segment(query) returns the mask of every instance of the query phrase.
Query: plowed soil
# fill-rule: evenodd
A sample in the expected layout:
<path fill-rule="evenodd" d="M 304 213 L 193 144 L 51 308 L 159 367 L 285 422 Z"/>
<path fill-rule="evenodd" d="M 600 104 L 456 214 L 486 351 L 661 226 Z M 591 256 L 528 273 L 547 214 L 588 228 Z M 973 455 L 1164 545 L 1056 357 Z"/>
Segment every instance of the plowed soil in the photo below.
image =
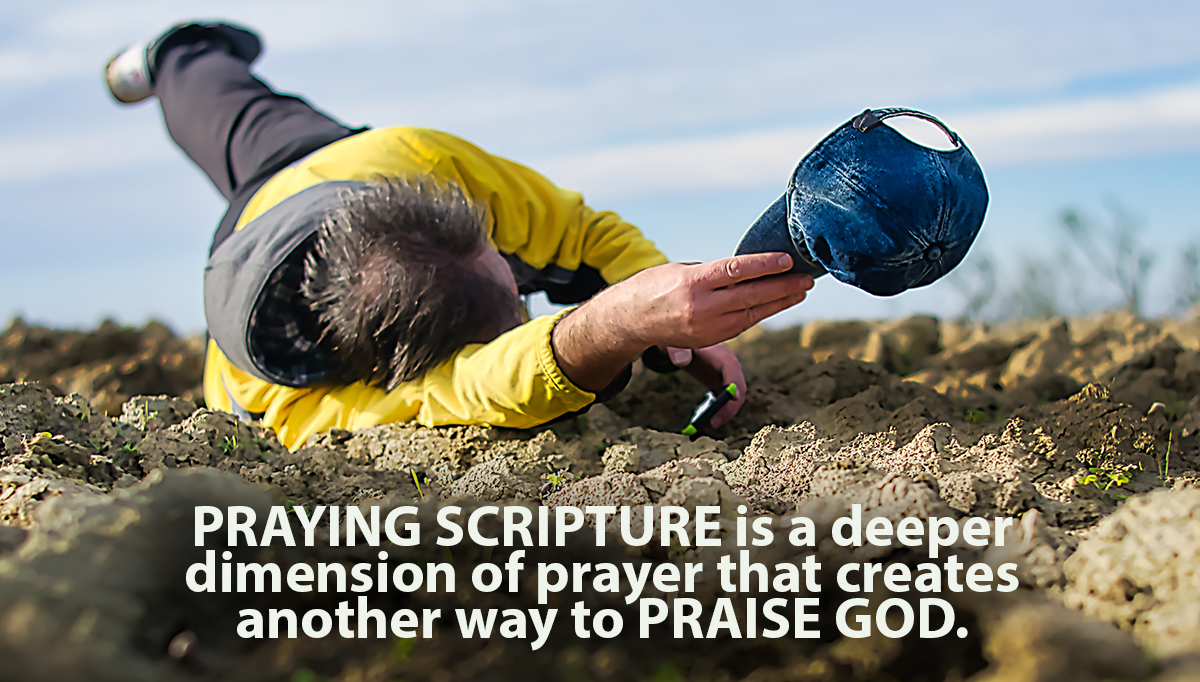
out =
<path fill-rule="evenodd" d="M 638 367 L 626 392 L 572 420 L 527 432 L 477 427 L 426 428 L 399 424 L 356 432 L 329 431 L 290 453 L 268 431 L 199 405 L 203 341 L 177 338 L 159 324 L 131 330 L 108 323 L 91 332 L 57 332 L 13 322 L 0 338 L 0 621 L 0 679 L 27 680 L 637 680 L 1200 680 L 1200 320 L 1143 320 L 1115 313 L 1091 318 L 982 325 L 914 318 L 885 322 L 820 322 L 782 331 L 753 330 L 732 343 L 745 365 L 750 388 L 746 407 L 731 425 L 694 439 L 677 434 L 705 390 L 685 374 L 658 375 Z M 442 625 L 434 639 L 243 640 L 235 635 L 239 608 L 334 608 L 338 595 L 194 594 L 185 587 L 183 572 L 204 553 L 193 545 L 191 506 L 246 505 L 265 514 L 270 505 L 419 505 L 429 536 L 417 547 L 387 546 L 391 561 L 431 561 L 437 509 L 453 500 L 458 504 L 719 506 L 727 528 L 741 512 L 767 516 L 786 537 L 785 518 L 798 514 L 814 519 L 822 534 L 855 503 L 874 517 L 1017 516 L 1003 547 L 951 549 L 963 562 L 1020 563 L 1016 593 L 948 593 L 968 637 L 852 639 L 825 627 L 818 639 L 639 639 L 634 627 L 612 639 L 579 639 L 560 626 L 540 651 L 517 639 L 461 639 L 456 628 Z M 524 561 L 715 562 L 734 548 L 596 548 L 581 538 L 577 545 L 532 550 Z M 794 547 L 780 541 L 751 551 L 754 560 L 774 564 L 816 556 L 826 570 L 851 560 L 915 564 L 929 560 L 921 548 Z M 535 595 L 524 586 L 518 592 L 382 595 L 379 608 L 537 608 Z M 316 547 L 234 548 L 235 562 L 375 561 L 378 548 Z M 562 593 L 540 608 L 567 608 L 578 598 L 637 617 L 616 595 Z M 456 567 L 503 561 L 507 549 L 463 545 L 453 550 Z M 822 593 L 822 623 L 845 595 Z M 695 598 L 711 604 L 718 587 L 703 582 Z M 877 590 L 871 600 L 919 596 Z"/>

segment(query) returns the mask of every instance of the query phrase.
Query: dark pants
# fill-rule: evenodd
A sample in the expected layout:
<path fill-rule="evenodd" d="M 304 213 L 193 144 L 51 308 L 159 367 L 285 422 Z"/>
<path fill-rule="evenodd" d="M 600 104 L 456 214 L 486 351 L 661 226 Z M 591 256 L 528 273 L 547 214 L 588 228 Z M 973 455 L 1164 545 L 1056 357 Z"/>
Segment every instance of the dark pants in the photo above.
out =
<path fill-rule="evenodd" d="M 249 73 L 249 63 L 233 55 L 229 45 L 214 28 L 195 27 L 155 52 L 155 93 L 160 103 L 169 134 L 179 147 L 203 170 L 230 205 L 215 234 L 210 253 L 233 231 L 235 223 L 253 194 L 279 170 L 330 143 L 365 129 L 351 129 L 319 112 L 299 97 L 279 94 Z"/>

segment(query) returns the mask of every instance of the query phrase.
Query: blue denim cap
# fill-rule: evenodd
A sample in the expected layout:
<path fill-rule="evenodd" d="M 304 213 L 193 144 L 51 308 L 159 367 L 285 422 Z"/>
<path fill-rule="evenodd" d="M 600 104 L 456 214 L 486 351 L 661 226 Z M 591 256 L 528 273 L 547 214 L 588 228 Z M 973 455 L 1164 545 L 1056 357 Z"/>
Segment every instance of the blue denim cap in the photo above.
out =
<path fill-rule="evenodd" d="M 791 254 L 796 262 L 791 270 L 819 276 L 828 272 L 839 280 L 879 296 L 889 296 L 932 283 L 954 268 L 964 257 L 982 225 L 988 201 L 988 192 L 980 166 L 958 135 L 933 116 L 909 109 L 890 108 L 864 111 L 822 140 L 800 161 L 784 194 L 766 209 L 746 233 L 737 247 L 736 255 L 777 251 Z M 882 122 L 894 116 L 912 116 L 932 122 L 949 137 L 953 149 L 939 150 L 917 144 Z"/>

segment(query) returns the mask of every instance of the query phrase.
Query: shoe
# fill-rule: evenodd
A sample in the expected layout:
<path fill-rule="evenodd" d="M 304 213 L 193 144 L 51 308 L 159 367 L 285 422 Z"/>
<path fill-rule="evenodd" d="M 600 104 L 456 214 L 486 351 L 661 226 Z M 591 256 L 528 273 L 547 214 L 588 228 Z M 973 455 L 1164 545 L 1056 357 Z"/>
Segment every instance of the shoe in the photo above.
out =
<path fill-rule="evenodd" d="M 147 56 L 149 43 L 142 43 L 128 48 L 109 60 L 105 70 L 105 79 L 110 92 L 117 101 L 124 104 L 131 104 L 145 100 L 154 94 L 152 80 Z"/>
<path fill-rule="evenodd" d="M 229 45 L 230 53 L 249 64 L 254 62 L 262 52 L 262 42 L 253 31 L 231 24 L 190 22 L 175 25 L 154 39 L 126 49 L 110 60 L 106 66 L 105 77 L 110 93 L 121 103 L 130 104 L 142 101 L 153 95 L 155 58 L 162 48 L 192 41 L 198 38 L 217 38 Z"/>
<path fill-rule="evenodd" d="M 183 25 L 179 28 L 196 27 L 213 31 L 228 43 L 232 54 L 248 64 L 252 64 L 260 56 L 262 49 L 262 42 L 258 35 L 249 29 L 229 23 L 219 22 L 215 23 L 196 23 Z M 159 42 L 160 46 L 170 33 L 168 33 Z"/>

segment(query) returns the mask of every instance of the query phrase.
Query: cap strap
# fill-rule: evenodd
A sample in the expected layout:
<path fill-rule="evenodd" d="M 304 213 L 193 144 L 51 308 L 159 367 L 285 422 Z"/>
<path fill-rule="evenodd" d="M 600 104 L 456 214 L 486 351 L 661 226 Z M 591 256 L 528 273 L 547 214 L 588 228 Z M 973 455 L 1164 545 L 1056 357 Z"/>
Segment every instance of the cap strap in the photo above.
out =
<path fill-rule="evenodd" d="M 938 119 L 930 114 L 911 109 L 895 107 L 874 110 L 868 109 L 851 121 L 851 125 L 860 132 L 866 132 L 882 124 L 885 119 L 900 116 L 910 116 L 922 119 L 932 123 L 942 130 L 956 147 L 963 145 L 958 135 Z"/>

